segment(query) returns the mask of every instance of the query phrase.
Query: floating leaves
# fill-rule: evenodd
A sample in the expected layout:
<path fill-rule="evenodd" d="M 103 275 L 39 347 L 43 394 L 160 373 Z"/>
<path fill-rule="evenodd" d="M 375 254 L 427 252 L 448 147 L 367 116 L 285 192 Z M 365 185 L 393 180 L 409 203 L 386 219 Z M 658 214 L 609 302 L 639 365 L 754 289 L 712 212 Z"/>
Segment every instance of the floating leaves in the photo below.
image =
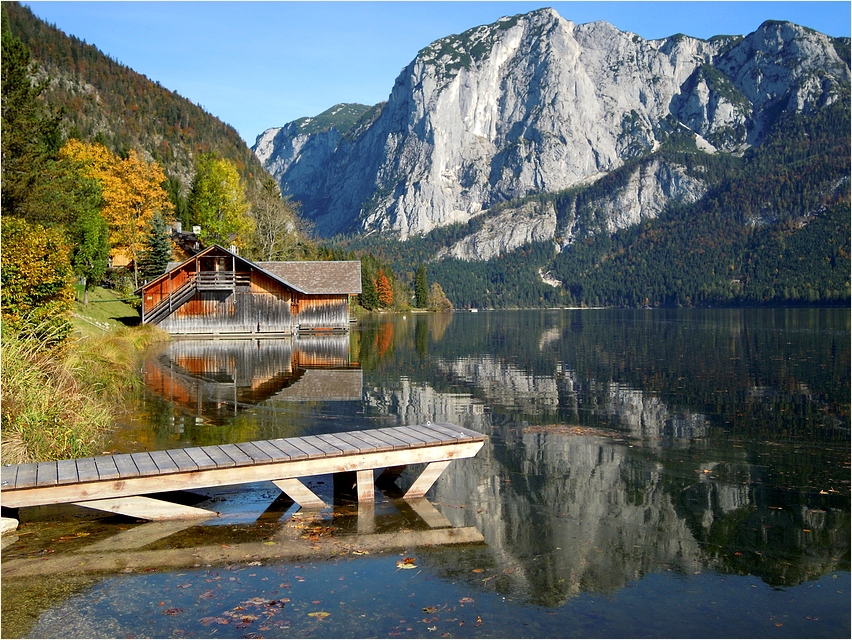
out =
<path fill-rule="evenodd" d="M 307 614 L 309 617 L 313 617 L 321 620 L 330 616 L 330 613 L 323 611 L 318 611 L 316 612 L 311 612 Z"/>
<path fill-rule="evenodd" d="M 412 557 L 406 557 L 402 560 L 396 561 L 396 565 L 398 569 L 413 569 L 417 568 L 416 562 L 416 558 Z"/>

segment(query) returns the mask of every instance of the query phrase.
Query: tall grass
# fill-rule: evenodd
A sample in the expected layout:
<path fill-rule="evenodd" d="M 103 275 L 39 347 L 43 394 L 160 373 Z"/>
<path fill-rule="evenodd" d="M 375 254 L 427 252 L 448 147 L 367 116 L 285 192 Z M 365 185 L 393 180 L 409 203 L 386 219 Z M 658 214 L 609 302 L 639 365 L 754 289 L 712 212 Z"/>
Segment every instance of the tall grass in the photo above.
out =
<path fill-rule="evenodd" d="M 2 391 L 2 456 L 2 463 L 18 463 L 84 457 L 99 451 L 103 437 L 114 425 L 114 417 L 128 393 L 141 384 L 137 365 L 142 348 L 165 337 L 162 331 L 150 326 L 123 329 L 91 337 L 71 337 L 59 343 L 50 339 L 49 329 L 33 327 L 25 331 L 12 331 L 3 325 L 2 336 L 2 368 L 0 372 L 0 387 Z"/>

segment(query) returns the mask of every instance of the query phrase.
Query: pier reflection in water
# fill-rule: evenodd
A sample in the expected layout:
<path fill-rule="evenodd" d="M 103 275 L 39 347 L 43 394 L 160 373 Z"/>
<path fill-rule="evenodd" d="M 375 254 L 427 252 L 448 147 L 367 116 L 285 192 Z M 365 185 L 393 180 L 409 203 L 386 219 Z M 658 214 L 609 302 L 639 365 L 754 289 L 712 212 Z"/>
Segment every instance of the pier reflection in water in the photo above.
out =
<path fill-rule="evenodd" d="M 155 448 L 422 423 L 455 422 L 490 437 L 475 459 L 456 461 L 428 493 L 431 502 L 454 528 L 474 527 L 485 544 L 416 548 L 418 572 L 396 571 L 392 557 L 356 556 L 346 536 L 357 535 L 358 523 L 340 513 L 327 514 L 318 546 L 335 539 L 349 551 L 333 559 L 296 561 L 263 557 L 264 567 L 230 564 L 120 577 L 138 593 L 170 589 L 168 598 L 153 595 L 137 603 L 106 583 L 45 611 L 34 631 L 45 635 L 74 619 L 83 606 L 116 621 L 116 632 L 126 632 L 144 618 L 143 634 L 168 635 L 178 628 L 209 637 L 217 626 L 198 622 L 257 596 L 276 600 L 301 588 L 294 576 L 308 579 L 289 629 L 254 622 L 241 631 L 271 636 L 556 637 L 849 637 L 850 473 L 850 310 L 545 311 L 367 317 L 351 332 L 342 371 L 364 373 L 357 399 L 327 400 L 297 390 L 313 369 L 300 360 L 304 376 L 248 406 L 233 389 L 284 377 L 299 369 L 292 354 L 253 378 L 223 364 L 224 386 L 221 412 L 189 402 L 179 406 L 164 401 L 165 388 L 144 400 L 133 438 L 162 434 Z M 297 522 L 292 511 L 269 509 L 276 494 L 262 489 L 241 500 L 230 494 L 222 504 L 233 510 L 228 526 L 204 525 L 203 537 L 181 534 L 157 544 L 162 548 L 211 539 L 225 545 L 231 528 L 238 543 L 247 535 L 263 541 L 263 526 Z M 376 504 L 376 533 L 417 530 L 383 497 Z M 151 601 L 185 609 L 186 615 L 145 617 Z M 216 582 L 216 600 L 204 601 L 214 570 L 240 583 Z M 315 598 L 331 616 L 320 625 L 307 615 Z M 5 553 L 32 555 L 57 543 L 32 544 Z M 273 584 L 293 584 L 292 591 L 276 591 Z"/>

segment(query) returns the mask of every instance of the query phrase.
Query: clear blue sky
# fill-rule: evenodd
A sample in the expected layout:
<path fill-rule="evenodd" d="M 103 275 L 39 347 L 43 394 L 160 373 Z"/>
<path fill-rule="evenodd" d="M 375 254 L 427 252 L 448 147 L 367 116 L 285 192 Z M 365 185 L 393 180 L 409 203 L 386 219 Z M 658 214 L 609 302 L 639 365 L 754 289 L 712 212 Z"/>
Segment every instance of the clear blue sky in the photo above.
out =
<path fill-rule="evenodd" d="M 702 38 L 723 34 L 748 34 L 767 19 L 788 20 L 834 36 L 850 36 L 850 1 L 839 2 L 453 2 L 25 2 L 40 18 L 93 45 L 119 62 L 191 100 L 235 128 L 250 146 L 264 130 L 304 116 L 313 116 L 340 102 L 358 102 L 372 105 L 387 98 L 400 71 L 414 58 L 418 51 L 436 39 L 512 15 L 552 5 L 562 17 L 580 24 L 602 19 L 650 40 L 680 33 Z"/>

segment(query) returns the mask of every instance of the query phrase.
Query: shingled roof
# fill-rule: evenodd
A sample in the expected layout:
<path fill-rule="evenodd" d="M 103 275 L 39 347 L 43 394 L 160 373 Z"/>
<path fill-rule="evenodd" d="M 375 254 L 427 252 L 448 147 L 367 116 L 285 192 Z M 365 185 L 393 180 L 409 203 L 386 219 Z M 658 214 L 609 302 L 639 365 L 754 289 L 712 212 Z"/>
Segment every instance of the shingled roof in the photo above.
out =
<path fill-rule="evenodd" d="M 299 261 L 277 262 L 256 262 L 257 266 L 297 289 L 308 294 L 361 294 L 361 280 L 360 261 L 354 261 Z"/>

